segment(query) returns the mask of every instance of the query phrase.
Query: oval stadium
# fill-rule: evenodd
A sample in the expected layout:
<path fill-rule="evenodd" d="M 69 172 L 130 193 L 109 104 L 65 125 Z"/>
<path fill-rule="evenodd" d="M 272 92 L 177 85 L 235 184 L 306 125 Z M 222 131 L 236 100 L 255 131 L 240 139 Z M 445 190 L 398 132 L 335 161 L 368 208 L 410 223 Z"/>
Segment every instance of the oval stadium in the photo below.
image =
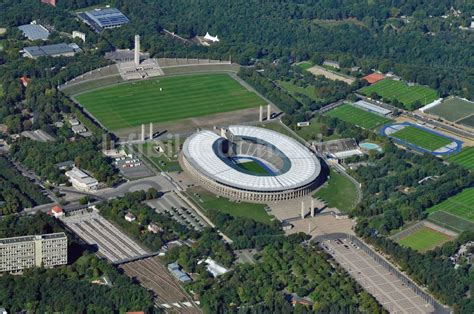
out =
<path fill-rule="evenodd" d="M 220 131 L 220 135 L 213 131 L 205 130 L 199 131 L 188 137 L 183 146 L 180 157 L 180 161 L 184 169 L 189 173 L 207 189 L 216 194 L 235 199 L 258 203 L 263 203 L 287 200 L 300 197 L 309 193 L 317 187 L 321 171 L 321 165 L 317 157 L 308 149 L 293 139 L 274 131 L 257 127 L 236 125 Z"/>

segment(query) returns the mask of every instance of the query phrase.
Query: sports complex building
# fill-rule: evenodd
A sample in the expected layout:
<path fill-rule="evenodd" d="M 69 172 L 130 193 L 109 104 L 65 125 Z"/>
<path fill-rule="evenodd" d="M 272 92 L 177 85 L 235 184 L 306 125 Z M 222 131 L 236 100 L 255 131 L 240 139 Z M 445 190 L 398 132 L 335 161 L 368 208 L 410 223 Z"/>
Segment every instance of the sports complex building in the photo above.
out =
<path fill-rule="evenodd" d="M 229 198 L 258 203 L 263 203 L 287 200 L 303 196 L 315 189 L 320 183 L 321 164 L 315 155 L 308 149 L 293 139 L 274 131 L 257 127 L 236 125 L 222 130 L 220 135 L 214 132 L 207 130 L 200 131 L 188 137 L 184 144 L 180 157 L 180 161 L 184 169 L 202 184 L 206 188 L 215 193 Z"/>

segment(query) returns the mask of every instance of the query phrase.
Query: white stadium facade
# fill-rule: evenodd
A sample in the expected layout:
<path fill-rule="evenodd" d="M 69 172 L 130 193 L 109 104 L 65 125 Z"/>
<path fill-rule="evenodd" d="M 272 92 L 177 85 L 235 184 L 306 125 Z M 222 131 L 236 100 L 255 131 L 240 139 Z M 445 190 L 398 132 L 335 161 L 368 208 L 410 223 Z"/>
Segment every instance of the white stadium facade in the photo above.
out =
<path fill-rule="evenodd" d="M 234 199 L 257 203 L 263 203 L 294 199 L 310 193 L 320 184 L 321 165 L 317 157 L 310 150 L 293 139 L 274 131 L 258 127 L 237 125 L 221 130 L 220 135 L 215 132 L 207 130 L 199 131 L 188 137 L 183 146 L 180 157 L 180 161 L 184 169 L 194 177 L 205 188 L 219 195 Z M 238 165 L 247 162 L 256 163 L 264 172 L 254 172 Z"/>

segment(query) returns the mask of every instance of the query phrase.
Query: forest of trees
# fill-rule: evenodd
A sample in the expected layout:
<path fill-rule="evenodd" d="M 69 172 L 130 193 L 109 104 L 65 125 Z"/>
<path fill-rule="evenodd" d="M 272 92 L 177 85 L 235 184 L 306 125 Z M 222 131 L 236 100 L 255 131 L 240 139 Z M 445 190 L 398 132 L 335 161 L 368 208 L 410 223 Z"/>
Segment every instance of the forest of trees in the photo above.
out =
<path fill-rule="evenodd" d="M 385 312 L 373 297 L 366 292 L 347 274 L 341 269 L 328 262 L 328 256 L 315 248 L 300 245 L 302 235 L 292 235 L 281 242 L 277 242 L 267 245 L 256 257 L 258 261 L 254 264 L 243 264 L 235 266 L 234 270 L 214 280 L 210 279 L 205 270 L 201 268 L 199 278 L 189 288 L 201 295 L 200 301 L 206 313 L 236 312 L 240 309 L 248 308 L 250 313 L 308 313 L 314 311 L 324 313 L 330 312 L 335 313 L 350 312 L 373 313 L 381 313 Z M 294 294 L 300 297 L 308 297 L 315 302 L 312 307 L 299 306 L 291 307 L 283 294 Z"/>
<path fill-rule="evenodd" d="M 0 215 L 15 213 L 23 209 L 50 202 L 48 198 L 42 194 L 41 190 L 32 182 L 21 174 L 8 159 L 0 155 Z"/>
<path fill-rule="evenodd" d="M 71 143 L 66 139 L 61 139 L 57 141 L 44 143 L 34 141 L 27 139 L 23 139 L 13 144 L 10 151 L 11 156 L 16 160 L 20 162 L 45 180 L 56 184 L 65 183 L 67 179 L 61 170 L 54 166 L 58 163 L 70 160 L 74 161 L 75 165 L 90 172 L 99 182 L 104 182 L 110 186 L 118 181 L 118 177 L 117 170 L 110 164 L 110 160 L 108 160 L 99 152 L 95 142 L 91 139 L 80 139 Z"/>

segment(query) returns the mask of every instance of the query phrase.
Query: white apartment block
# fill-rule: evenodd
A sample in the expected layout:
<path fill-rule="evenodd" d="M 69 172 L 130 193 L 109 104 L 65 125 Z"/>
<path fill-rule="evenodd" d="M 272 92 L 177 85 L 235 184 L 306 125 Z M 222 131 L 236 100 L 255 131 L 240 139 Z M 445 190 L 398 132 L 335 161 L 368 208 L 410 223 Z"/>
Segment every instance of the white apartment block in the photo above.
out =
<path fill-rule="evenodd" d="M 16 272 L 27 268 L 36 267 L 43 267 L 50 268 L 54 266 L 67 264 L 67 237 L 65 232 L 58 233 L 26 236 L 24 236 L 0 239 L 0 272 Z"/>

